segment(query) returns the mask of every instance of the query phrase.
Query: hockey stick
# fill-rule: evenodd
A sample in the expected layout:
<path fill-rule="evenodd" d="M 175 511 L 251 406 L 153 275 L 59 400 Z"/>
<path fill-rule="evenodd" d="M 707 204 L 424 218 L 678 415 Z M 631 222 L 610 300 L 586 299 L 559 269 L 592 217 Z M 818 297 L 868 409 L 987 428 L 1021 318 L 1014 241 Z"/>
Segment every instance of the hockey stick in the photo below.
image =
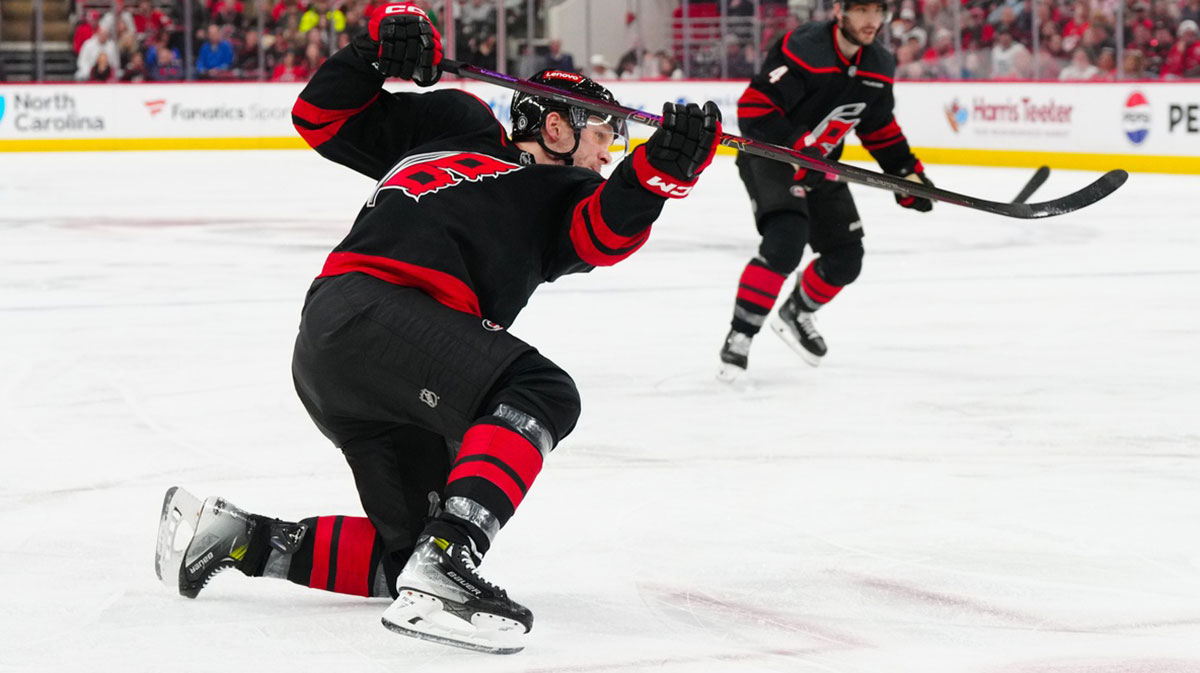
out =
<path fill-rule="evenodd" d="M 1035 191 L 1043 185 L 1049 176 L 1050 171 L 1049 167 L 1042 165 L 1036 172 L 1013 200 L 1013 203 L 1025 203 Z"/>
<path fill-rule="evenodd" d="M 1033 219 L 1068 213 L 1090 205 L 1112 193 L 1127 180 L 1128 174 L 1122 170 L 1112 170 L 1082 189 L 1054 200 L 1035 204 L 995 202 L 926 185 L 901 178 L 803 154 L 792 149 L 722 133 L 720 144 L 743 152 L 832 174 L 844 181 L 930 199 L 1005 216 L 1024 219 Z M 565 91 L 449 59 L 442 59 L 440 66 L 446 72 L 547 98 L 602 114 L 633 121 L 656 128 L 661 126 L 661 117 L 615 104 L 577 96 Z"/>

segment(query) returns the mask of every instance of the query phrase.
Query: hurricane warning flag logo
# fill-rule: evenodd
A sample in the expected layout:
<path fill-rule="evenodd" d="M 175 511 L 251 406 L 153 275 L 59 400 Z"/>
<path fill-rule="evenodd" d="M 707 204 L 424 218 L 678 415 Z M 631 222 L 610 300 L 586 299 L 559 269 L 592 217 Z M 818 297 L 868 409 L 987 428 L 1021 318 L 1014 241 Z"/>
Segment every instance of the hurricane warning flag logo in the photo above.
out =
<path fill-rule="evenodd" d="M 1141 92 L 1135 92 L 1130 95 L 1125 104 L 1122 117 L 1122 127 L 1128 139 L 1135 145 L 1140 145 L 1145 141 L 1149 133 L 1151 122 L 1151 109 L 1147 100 Z"/>
<path fill-rule="evenodd" d="M 968 117 L 968 112 L 966 108 L 960 105 L 956 98 L 950 105 L 945 106 L 944 110 L 946 118 L 953 132 L 958 133 L 962 127 L 966 124 Z"/>
<path fill-rule="evenodd" d="M 457 186 L 464 181 L 479 182 L 486 178 L 493 178 L 522 169 L 521 165 L 507 162 L 488 155 L 470 152 L 436 152 L 408 157 L 389 172 L 380 183 L 367 205 L 373 207 L 380 193 L 385 190 L 397 189 L 419 203 L 420 197 Z"/>

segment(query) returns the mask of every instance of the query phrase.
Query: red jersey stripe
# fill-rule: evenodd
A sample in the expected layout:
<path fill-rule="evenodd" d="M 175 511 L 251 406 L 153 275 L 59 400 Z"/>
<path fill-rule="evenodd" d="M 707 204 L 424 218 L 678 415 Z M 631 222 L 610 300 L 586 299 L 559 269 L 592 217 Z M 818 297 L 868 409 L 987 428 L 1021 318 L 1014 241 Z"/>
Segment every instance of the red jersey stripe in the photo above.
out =
<path fill-rule="evenodd" d="M 448 485 L 460 479 L 475 477 L 482 478 L 501 490 L 511 503 L 514 509 L 518 507 L 524 496 L 519 486 L 508 473 L 495 464 L 482 460 L 476 460 L 458 464 L 450 474 L 447 481 Z"/>
<path fill-rule="evenodd" d="M 322 589 L 328 589 L 328 579 L 330 555 L 332 540 L 332 534 L 335 517 L 318 517 L 314 540 L 312 563 L 309 582 L 310 587 Z"/>
<path fill-rule="evenodd" d="M 773 297 L 777 297 L 786 277 L 762 266 L 753 263 L 746 266 L 740 280 L 740 284 L 753 288 Z"/>
<path fill-rule="evenodd" d="M 338 552 L 334 590 L 338 593 L 370 597 L 369 577 L 371 570 L 371 559 L 376 535 L 376 531 L 368 519 L 364 517 L 347 517 L 343 518 L 338 544 Z"/>
<path fill-rule="evenodd" d="M 311 147 L 315 148 L 333 138 L 347 121 L 364 110 L 378 99 L 378 93 L 363 105 L 357 108 L 345 110 L 327 110 L 316 106 L 302 99 L 298 98 L 292 109 L 293 116 L 310 124 L 322 128 L 312 129 L 294 123 L 295 128 L 301 136 Z"/>
<path fill-rule="evenodd" d="M 542 468 L 544 459 L 539 449 L 520 434 L 502 426 L 487 424 L 479 424 L 471 427 L 464 436 L 463 443 L 458 454 L 459 461 L 468 456 L 484 455 L 495 459 L 511 468 L 520 479 L 526 489 L 530 487 Z"/>
<path fill-rule="evenodd" d="M 329 255 L 319 277 L 330 277 L 352 272 L 360 272 L 397 285 L 421 289 L 440 303 L 455 310 L 482 317 L 478 299 L 473 290 L 458 278 L 444 272 L 384 257 L 348 252 L 334 252 Z"/>

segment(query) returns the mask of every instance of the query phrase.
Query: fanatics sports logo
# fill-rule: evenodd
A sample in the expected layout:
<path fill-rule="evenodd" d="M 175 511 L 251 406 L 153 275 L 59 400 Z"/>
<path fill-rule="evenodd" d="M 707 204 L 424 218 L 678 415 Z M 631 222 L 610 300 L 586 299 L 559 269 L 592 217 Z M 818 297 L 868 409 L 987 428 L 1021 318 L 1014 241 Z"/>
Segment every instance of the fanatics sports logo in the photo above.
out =
<path fill-rule="evenodd" d="M 493 178 L 520 170 L 523 166 L 498 159 L 484 154 L 469 152 L 436 152 L 408 157 L 395 167 L 380 183 L 366 206 L 373 208 L 380 193 L 385 190 L 397 189 L 419 203 L 420 197 L 457 186 L 464 181 L 479 182 L 486 178 Z"/>
<path fill-rule="evenodd" d="M 156 99 L 158 100 L 145 101 L 144 104 L 149 113 L 152 117 L 156 116 L 162 112 L 165 107 L 166 102 L 165 99 Z"/>

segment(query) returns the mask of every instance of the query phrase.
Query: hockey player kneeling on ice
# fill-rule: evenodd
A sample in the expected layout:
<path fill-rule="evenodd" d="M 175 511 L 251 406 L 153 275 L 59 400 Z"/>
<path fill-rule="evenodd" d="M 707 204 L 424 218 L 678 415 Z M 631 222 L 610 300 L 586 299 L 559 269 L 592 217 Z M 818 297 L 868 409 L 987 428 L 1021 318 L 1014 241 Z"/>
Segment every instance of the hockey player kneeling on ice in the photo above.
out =
<path fill-rule="evenodd" d="M 321 516 L 290 523 L 247 513 L 216 497 L 202 502 L 178 488 L 167 493 L 159 536 L 157 570 L 165 583 L 194 598 L 214 573 L 226 567 L 340 593 L 395 598 L 382 617 L 385 627 L 406 635 L 489 652 L 518 652 L 533 622 L 532 613 L 477 572 L 498 533 L 515 513 L 552 450 L 573 430 L 580 412 L 579 393 L 566 372 L 507 330 L 539 284 L 622 261 L 643 246 L 667 199 L 686 197 L 712 159 L 721 131 L 717 106 L 664 104 L 662 127 L 603 178 L 598 170 L 614 161 L 609 149 L 627 140 L 624 122 L 523 92 L 513 95 L 511 138 L 482 101 L 452 88 L 428 93 L 383 92 L 385 78 L 396 75 L 429 86 L 440 78 L 441 38 L 420 8 L 396 3 L 375 10 L 369 29 L 319 67 L 292 110 L 296 130 L 319 154 L 378 181 L 347 236 L 332 252 L 307 295 L 294 352 L 292 372 L 298 394 L 318 428 L 341 449 L 350 466 L 366 517 Z M 543 71 L 533 81 L 590 98 L 615 102 L 609 91 L 575 72 Z"/>
<path fill-rule="evenodd" d="M 748 138 L 792 147 L 803 153 L 834 160 L 840 158 L 845 138 L 852 129 L 885 172 L 931 186 L 893 115 L 893 56 L 873 41 L 885 23 L 886 0 L 842 0 L 833 4 L 833 21 L 813 22 L 787 33 L 767 51 L 761 71 L 753 77 L 737 106 L 740 128 Z M 824 172 L 784 164 L 739 151 L 737 165 L 751 201 L 761 241 L 757 255 L 748 262 L 740 276 L 731 327 L 720 353 L 719 379 L 731 381 L 747 369 L 751 341 L 765 323 L 788 276 L 799 267 L 807 243 L 818 256 L 799 273 L 794 288 L 771 321 L 771 329 L 808 364 L 817 367 L 828 350 L 815 325 L 815 313 L 858 277 L 864 256 L 862 224 L 847 184 L 831 181 Z M 897 194 L 898 205 L 926 213 L 933 208 L 929 199 Z"/>

